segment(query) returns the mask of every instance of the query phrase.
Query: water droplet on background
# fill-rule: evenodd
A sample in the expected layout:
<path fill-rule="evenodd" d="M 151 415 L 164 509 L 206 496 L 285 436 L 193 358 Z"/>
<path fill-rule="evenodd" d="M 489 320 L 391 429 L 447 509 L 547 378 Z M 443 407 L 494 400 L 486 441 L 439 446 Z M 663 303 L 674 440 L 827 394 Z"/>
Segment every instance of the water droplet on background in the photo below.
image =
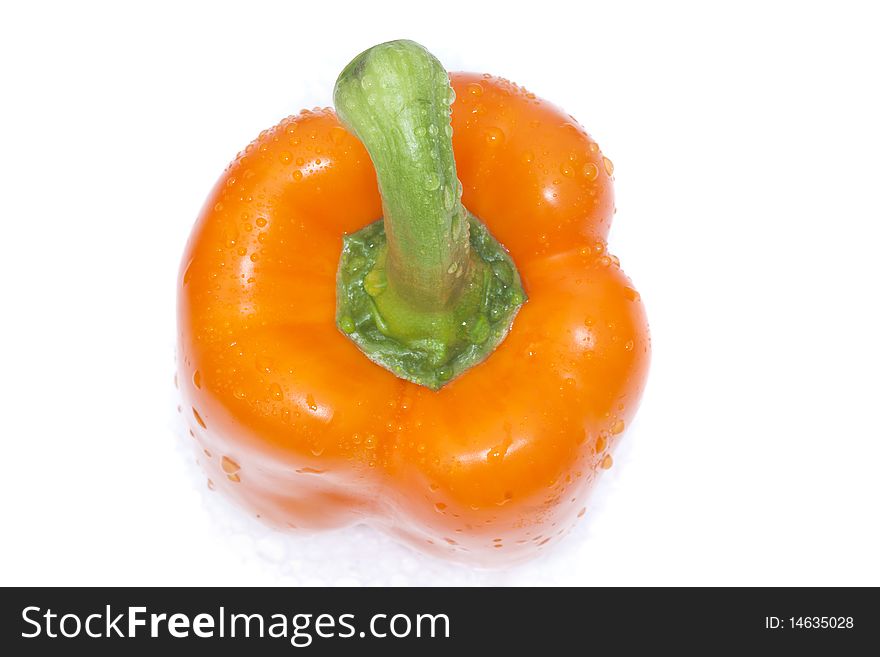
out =
<path fill-rule="evenodd" d="M 193 415 L 197 422 L 203 429 L 207 429 L 206 423 L 205 422 L 195 408 L 193 406 L 192 411 Z"/>

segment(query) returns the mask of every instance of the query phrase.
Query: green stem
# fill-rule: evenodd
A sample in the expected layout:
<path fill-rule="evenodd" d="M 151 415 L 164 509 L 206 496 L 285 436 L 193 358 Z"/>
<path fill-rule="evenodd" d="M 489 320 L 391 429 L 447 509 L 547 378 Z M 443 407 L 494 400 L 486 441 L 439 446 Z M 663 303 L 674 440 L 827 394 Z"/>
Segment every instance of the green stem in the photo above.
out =
<path fill-rule="evenodd" d="M 369 358 L 408 380 L 437 389 L 472 366 L 484 360 L 505 337 L 525 296 L 515 266 L 504 249 L 462 205 L 452 147 L 450 117 L 454 94 L 443 66 L 427 50 L 412 41 L 395 41 L 375 46 L 356 57 L 340 74 L 333 95 L 340 120 L 362 140 L 374 164 L 383 204 L 384 218 L 345 238 L 337 284 L 337 324 Z"/>
<path fill-rule="evenodd" d="M 414 306 L 434 310 L 447 307 L 455 301 L 470 261 L 467 214 L 461 203 L 451 138 L 450 107 L 454 97 L 446 72 L 438 60 L 420 45 L 410 41 L 395 41 L 376 46 L 359 55 L 343 70 L 336 84 L 334 99 L 339 117 L 365 145 L 373 161 L 383 202 L 385 232 L 388 243 L 386 268 L 389 287 Z"/>

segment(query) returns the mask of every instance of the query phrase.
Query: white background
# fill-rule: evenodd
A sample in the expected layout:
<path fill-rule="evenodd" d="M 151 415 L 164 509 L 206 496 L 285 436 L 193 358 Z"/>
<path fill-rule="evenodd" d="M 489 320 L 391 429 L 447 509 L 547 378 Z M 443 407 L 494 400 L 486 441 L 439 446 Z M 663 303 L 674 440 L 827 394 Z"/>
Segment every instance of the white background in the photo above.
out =
<path fill-rule="evenodd" d="M 866 3 L 732 3 L 724 10 L 705 3 L 431 3 L 430 12 L 415 2 L 385 4 L 372 0 L 347 8 L 332 2 L 142 3 L 5 3 L 0 18 L 3 102 L 0 106 L 0 208 L 2 263 L 0 466 L 0 584 L 728 584 L 880 584 L 880 432 L 878 428 L 880 155 L 877 18 Z M 406 37 L 425 43 L 451 69 L 486 71 L 509 77 L 574 113 L 615 162 L 618 213 L 609 243 L 647 302 L 655 352 L 644 403 L 575 534 L 541 560 L 501 572 L 473 571 L 418 555 L 365 528 L 308 537 L 281 537 L 254 524 L 209 492 L 179 437 L 173 388 L 176 272 L 186 237 L 207 192 L 228 161 L 261 130 L 301 108 L 328 104 L 336 74 L 357 52 L 380 41 Z"/>

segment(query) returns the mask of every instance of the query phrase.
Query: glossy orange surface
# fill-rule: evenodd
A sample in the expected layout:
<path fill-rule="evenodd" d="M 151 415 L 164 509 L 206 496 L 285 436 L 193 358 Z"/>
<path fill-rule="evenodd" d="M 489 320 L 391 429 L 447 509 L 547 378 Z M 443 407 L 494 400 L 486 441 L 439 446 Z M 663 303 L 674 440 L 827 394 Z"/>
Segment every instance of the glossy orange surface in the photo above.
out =
<path fill-rule="evenodd" d="M 305 111 L 262 133 L 226 170 L 209 197 L 187 245 L 180 274 L 178 379 L 187 418 L 211 487 L 223 490 L 266 521 L 282 528 L 327 528 L 364 521 L 384 528 L 418 548 L 468 562 L 496 564 L 527 558 L 562 537 L 584 511 L 586 497 L 599 471 L 611 464 L 610 451 L 636 410 L 648 370 L 650 343 L 642 300 L 604 245 L 613 212 L 612 165 L 572 117 L 506 80 L 483 75 L 454 73 L 453 142 L 465 207 L 483 220 L 516 261 L 528 296 L 508 338 L 486 361 L 436 392 L 399 379 L 370 361 L 335 327 L 335 277 L 343 236 L 382 216 L 373 167 L 363 146 L 341 126 L 331 110 Z"/>

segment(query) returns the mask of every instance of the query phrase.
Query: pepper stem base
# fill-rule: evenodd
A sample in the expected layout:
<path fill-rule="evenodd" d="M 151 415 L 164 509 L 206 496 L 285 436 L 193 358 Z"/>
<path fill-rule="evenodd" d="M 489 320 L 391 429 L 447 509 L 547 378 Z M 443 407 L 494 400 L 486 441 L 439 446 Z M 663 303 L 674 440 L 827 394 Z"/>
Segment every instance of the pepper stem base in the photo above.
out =
<path fill-rule="evenodd" d="M 336 326 L 371 360 L 403 379 L 436 390 L 487 358 L 505 338 L 519 309 L 526 300 L 519 274 L 508 253 L 479 220 L 468 213 L 469 226 L 470 262 L 459 272 L 449 272 L 462 276 L 460 291 L 447 308 L 428 311 L 414 307 L 396 292 L 385 270 L 387 245 L 383 220 L 379 220 L 344 238 L 337 278 Z"/>

